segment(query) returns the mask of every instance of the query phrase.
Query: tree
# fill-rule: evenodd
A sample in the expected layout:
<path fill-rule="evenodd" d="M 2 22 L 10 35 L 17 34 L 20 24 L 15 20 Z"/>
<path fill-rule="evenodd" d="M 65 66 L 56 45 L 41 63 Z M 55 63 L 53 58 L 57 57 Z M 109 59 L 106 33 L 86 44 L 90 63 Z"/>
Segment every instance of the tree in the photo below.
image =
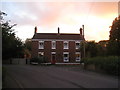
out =
<path fill-rule="evenodd" d="M 93 57 L 97 56 L 97 43 L 96 45 L 95 41 L 86 41 L 85 44 L 85 57 Z M 83 46 L 84 42 L 81 42 L 81 46 L 80 49 L 81 53 L 83 53 Z M 82 56 L 83 56 L 84 55 L 82 55 Z"/>
<path fill-rule="evenodd" d="M 12 29 L 15 25 L 16 27 L 16 24 L 12 25 L 10 25 L 10 21 L 5 21 L 3 18 L 3 16 L 7 16 L 7 14 L 3 12 L 0 11 L 0 19 L 1 21 L 0 22 L 1 26 L 0 26 L 2 30 L 2 58 L 5 59 L 9 59 L 15 57 L 21 57 L 23 54 L 23 44 L 19 38 L 15 36 L 15 34 L 14 29 Z"/>
<path fill-rule="evenodd" d="M 116 55 L 120 56 L 120 16 L 116 18 L 115 19 L 112 24 L 109 37 L 109 41 L 107 46 L 108 54 L 111 55 Z"/>
<path fill-rule="evenodd" d="M 98 51 L 97 56 L 106 56 L 107 54 L 107 47 L 106 49 L 108 42 L 108 40 L 102 40 L 98 42 L 97 45 L 97 49 Z"/>
<path fill-rule="evenodd" d="M 32 48 L 32 40 L 27 38 L 25 42 L 25 46 L 30 52 Z"/>
<path fill-rule="evenodd" d="M 26 39 L 24 46 L 24 52 L 25 58 L 31 58 L 31 55 L 32 43 L 31 39 Z"/>

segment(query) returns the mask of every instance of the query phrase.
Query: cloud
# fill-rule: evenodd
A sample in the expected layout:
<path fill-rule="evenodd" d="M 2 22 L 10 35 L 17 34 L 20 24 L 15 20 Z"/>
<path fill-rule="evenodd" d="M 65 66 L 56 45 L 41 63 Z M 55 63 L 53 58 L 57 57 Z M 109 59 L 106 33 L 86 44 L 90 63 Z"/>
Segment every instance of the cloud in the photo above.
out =
<path fill-rule="evenodd" d="M 108 32 L 108 28 L 106 27 L 109 27 L 114 19 L 117 15 L 117 3 L 111 2 L 6 2 L 2 3 L 2 10 L 6 12 L 8 15 L 8 17 L 12 22 L 17 23 L 19 28 L 16 29 L 20 32 L 25 32 L 25 34 L 28 30 L 34 30 L 34 26 L 38 26 L 41 33 L 42 32 L 56 32 L 58 25 L 61 29 L 61 32 L 67 32 L 71 33 L 76 32 L 74 33 L 79 33 L 79 28 L 83 25 L 81 24 L 85 24 L 85 26 L 86 32 L 85 30 L 86 35 L 86 39 L 90 39 L 88 40 L 95 39 L 98 41 L 98 40 L 106 38 L 108 38 L 108 33 L 107 33 L 103 35 L 102 33 Z M 30 34 L 30 35 L 34 34 L 32 32 L 29 32 L 33 34 Z M 24 35 L 23 37 L 28 37 Z M 27 30 L 26 32 L 23 30 Z M 21 33 L 18 34 L 21 35 Z M 31 28 L 33 29 L 30 29 Z M 104 38 L 103 37 L 104 35 Z"/>

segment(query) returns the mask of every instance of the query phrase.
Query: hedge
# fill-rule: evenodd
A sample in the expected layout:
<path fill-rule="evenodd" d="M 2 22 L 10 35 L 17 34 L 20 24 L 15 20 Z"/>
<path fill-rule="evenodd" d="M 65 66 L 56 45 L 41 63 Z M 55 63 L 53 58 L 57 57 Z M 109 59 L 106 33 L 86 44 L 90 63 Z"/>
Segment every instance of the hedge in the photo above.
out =
<path fill-rule="evenodd" d="M 119 70 L 120 62 L 120 57 L 116 56 L 108 56 L 106 57 L 100 57 L 88 58 L 84 58 L 83 57 L 82 62 L 84 62 L 85 66 L 86 65 L 94 64 L 97 68 L 98 65 L 100 68 L 101 69 L 107 72 L 108 73 L 117 75 L 120 74 L 120 68 Z"/>
<path fill-rule="evenodd" d="M 34 57 L 30 59 L 30 62 L 36 62 L 40 64 L 43 63 L 47 63 L 48 61 L 49 60 L 45 57 L 43 56 L 41 57 Z"/>

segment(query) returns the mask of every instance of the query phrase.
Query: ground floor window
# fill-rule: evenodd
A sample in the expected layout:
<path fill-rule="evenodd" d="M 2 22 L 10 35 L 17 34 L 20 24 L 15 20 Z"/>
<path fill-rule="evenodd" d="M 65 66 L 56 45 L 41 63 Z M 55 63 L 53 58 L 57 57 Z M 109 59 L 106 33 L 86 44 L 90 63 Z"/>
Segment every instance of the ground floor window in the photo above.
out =
<path fill-rule="evenodd" d="M 80 52 L 77 52 L 75 53 L 76 57 L 76 62 L 79 62 L 81 58 L 80 57 Z"/>
<path fill-rule="evenodd" d="M 69 62 L 69 52 L 64 52 L 63 55 L 63 61 L 65 62 Z"/>
<path fill-rule="evenodd" d="M 44 52 L 38 52 L 38 57 L 44 56 Z"/>

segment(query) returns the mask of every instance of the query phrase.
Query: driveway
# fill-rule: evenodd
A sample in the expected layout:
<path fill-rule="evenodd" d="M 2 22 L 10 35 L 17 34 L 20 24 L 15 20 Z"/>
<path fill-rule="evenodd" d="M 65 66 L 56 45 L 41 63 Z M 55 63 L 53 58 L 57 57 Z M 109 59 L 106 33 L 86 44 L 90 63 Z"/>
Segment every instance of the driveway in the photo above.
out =
<path fill-rule="evenodd" d="M 69 67 L 63 66 L 57 66 L 51 65 L 53 66 L 48 66 L 30 65 L 6 65 L 4 66 L 7 70 L 7 75 L 5 83 L 5 87 L 8 88 L 84 88 L 82 89 L 87 88 L 118 88 L 118 78 L 114 76 L 110 76 L 97 73 L 88 71 L 82 69 L 78 66 L 73 66 Z"/>

